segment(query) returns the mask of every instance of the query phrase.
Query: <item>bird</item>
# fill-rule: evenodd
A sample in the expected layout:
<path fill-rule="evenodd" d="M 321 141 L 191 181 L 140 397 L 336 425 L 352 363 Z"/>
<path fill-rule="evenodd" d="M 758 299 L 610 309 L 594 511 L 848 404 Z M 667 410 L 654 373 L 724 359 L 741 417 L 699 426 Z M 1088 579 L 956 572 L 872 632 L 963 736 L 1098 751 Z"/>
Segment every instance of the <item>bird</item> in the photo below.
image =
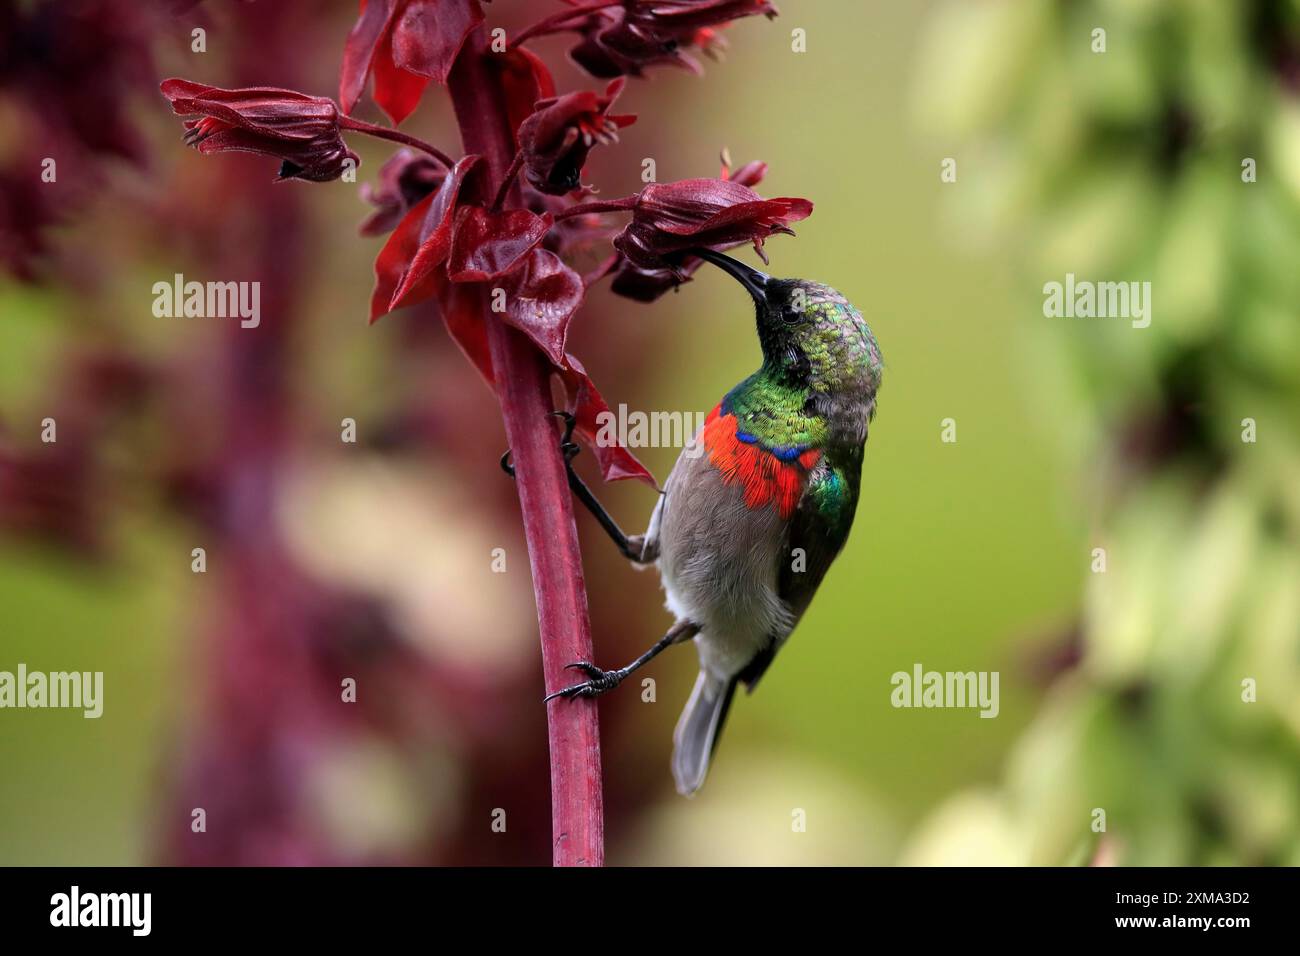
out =
<path fill-rule="evenodd" d="M 701 248 L 688 251 L 734 277 L 753 299 L 762 362 L 760 368 L 727 392 L 677 459 L 643 535 L 626 535 L 575 471 L 574 417 L 566 412 L 561 444 L 571 489 L 633 564 L 657 567 L 674 625 L 647 651 L 625 667 L 607 671 L 586 660 L 568 664 L 587 678 L 548 695 L 545 700 L 602 696 L 668 647 L 693 640 L 698 652 L 699 674 L 674 732 L 672 771 L 678 793 L 691 797 L 702 786 L 738 685 L 752 692 L 805 613 L 831 565 L 848 538 L 858 504 L 866 439 L 875 413 L 883 366 L 877 339 L 859 311 L 834 288 L 808 280 L 775 278 L 721 252 Z M 507 450 L 501 465 L 513 475 Z"/>

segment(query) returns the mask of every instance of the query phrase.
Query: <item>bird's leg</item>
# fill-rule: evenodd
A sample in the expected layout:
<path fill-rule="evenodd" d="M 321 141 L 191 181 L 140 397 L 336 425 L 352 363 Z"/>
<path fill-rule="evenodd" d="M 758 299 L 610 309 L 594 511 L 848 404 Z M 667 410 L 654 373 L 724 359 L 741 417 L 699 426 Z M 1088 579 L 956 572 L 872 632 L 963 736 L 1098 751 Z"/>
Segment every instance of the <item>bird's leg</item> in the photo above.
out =
<path fill-rule="evenodd" d="M 657 557 L 657 548 L 647 546 L 644 535 L 627 535 L 577 474 L 571 464 L 581 448 L 572 439 L 576 421 L 573 415 L 565 410 L 550 413 L 564 419 L 565 427 L 560 446 L 563 455 L 570 488 L 578 499 L 597 520 L 624 556 L 631 561 L 641 564 L 653 562 Z M 513 478 L 514 470 L 510 460 L 510 451 L 506 450 L 501 459 L 501 468 Z"/>
<path fill-rule="evenodd" d="M 614 689 L 627 677 L 670 646 L 693 638 L 700 631 L 700 626 L 690 621 L 681 621 L 674 625 L 664 636 L 633 662 L 617 670 L 605 671 L 586 661 L 567 665 L 566 669 L 577 669 L 587 675 L 588 680 L 564 688 L 545 697 L 544 703 L 558 697 L 569 698 L 598 696 Z"/>

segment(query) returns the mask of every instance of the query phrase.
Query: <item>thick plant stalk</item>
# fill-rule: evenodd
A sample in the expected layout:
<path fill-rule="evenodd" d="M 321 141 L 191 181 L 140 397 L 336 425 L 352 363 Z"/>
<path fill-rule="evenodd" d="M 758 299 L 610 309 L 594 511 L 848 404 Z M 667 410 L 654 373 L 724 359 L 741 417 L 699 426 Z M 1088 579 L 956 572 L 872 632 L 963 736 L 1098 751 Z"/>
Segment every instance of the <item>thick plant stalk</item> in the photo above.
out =
<path fill-rule="evenodd" d="M 547 414 L 553 410 L 547 361 L 525 335 L 506 325 L 489 309 L 486 291 L 480 307 L 487 326 L 497 390 L 515 469 L 537 607 L 546 691 L 551 692 L 572 682 L 572 673 L 564 670 L 565 664 L 594 659 L 579 544 L 565 469 L 558 447 L 558 435 Z M 554 865 L 561 866 L 599 866 L 603 864 L 603 794 L 596 701 L 558 699 L 547 705 L 551 784 Z M 481 26 L 469 36 L 448 80 L 465 151 L 484 156 L 494 182 L 501 183 L 514 158 L 515 148 L 496 74 L 485 62 L 484 30 Z M 519 206 L 518 186 L 512 186 L 509 194 Z"/>

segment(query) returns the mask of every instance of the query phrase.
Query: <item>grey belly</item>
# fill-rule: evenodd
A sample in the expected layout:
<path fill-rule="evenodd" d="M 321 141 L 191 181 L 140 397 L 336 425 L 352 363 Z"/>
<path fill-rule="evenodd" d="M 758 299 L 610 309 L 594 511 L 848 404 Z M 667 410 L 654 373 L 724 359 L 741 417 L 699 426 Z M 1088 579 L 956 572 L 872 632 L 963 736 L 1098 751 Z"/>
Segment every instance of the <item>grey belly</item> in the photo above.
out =
<path fill-rule="evenodd" d="M 790 559 L 787 550 L 788 527 L 772 506 L 752 511 L 744 506 L 742 486 L 725 484 L 704 454 L 692 458 L 689 447 L 677 461 L 647 531 L 647 537 L 659 541 L 658 565 L 668 607 L 679 620 L 691 620 L 703 628 L 696 639 L 702 667 L 723 678 L 733 677 L 773 640 L 784 640 L 793 625 L 792 614 L 776 592 L 780 562 Z"/>

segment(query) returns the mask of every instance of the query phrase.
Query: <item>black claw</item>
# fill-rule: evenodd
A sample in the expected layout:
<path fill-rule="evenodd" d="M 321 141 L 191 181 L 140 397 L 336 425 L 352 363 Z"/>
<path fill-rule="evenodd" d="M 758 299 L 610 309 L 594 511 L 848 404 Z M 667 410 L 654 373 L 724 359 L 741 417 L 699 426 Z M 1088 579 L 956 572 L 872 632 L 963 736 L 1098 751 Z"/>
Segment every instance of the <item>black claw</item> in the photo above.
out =
<path fill-rule="evenodd" d="M 580 452 L 580 446 L 571 439 L 576 426 L 576 417 L 568 411 L 559 410 L 550 412 L 548 416 L 562 417 L 566 425 L 561 441 L 560 449 L 567 463 L 572 461 Z M 511 452 L 508 448 L 499 461 L 503 471 L 511 477 L 515 478 L 515 469 L 511 461 Z"/>
<path fill-rule="evenodd" d="M 576 417 L 571 413 L 564 410 L 557 410 L 549 413 L 550 416 L 563 418 L 565 422 L 565 430 L 562 439 L 562 447 L 572 443 L 572 435 L 576 425 Z"/>
<path fill-rule="evenodd" d="M 544 697 L 544 704 L 557 697 L 569 699 L 577 697 L 595 697 L 615 689 L 621 682 L 625 675 L 618 671 L 605 671 L 591 663 L 585 661 L 566 665 L 566 669 L 579 669 L 590 679 L 564 688 Z"/>

